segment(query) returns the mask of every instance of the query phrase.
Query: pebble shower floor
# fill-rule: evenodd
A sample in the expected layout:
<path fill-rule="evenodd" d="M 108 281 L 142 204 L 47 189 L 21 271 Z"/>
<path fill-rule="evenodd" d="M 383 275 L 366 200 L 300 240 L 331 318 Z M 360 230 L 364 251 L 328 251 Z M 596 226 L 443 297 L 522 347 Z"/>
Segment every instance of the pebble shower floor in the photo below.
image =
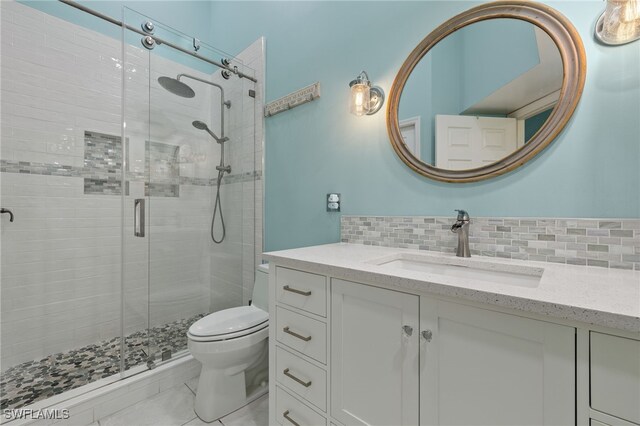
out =
<path fill-rule="evenodd" d="M 26 362 L 9 368 L 1 374 L 0 385 L 0 409 L 16 409 L 101 379 L 120 373 L 120 336 L 66 352 L 54 354 L 38 360 Z M 187 331 L 190 325 L 206 314 L 200 314 L 192 317 L 131 334 L 125 338 L 126 355 L 125 360 L 125 369 L 144 364 L 147 360 L 146 350 L 149 344 L 157 349 L 158 354 L 169 349 L 173 353 L 187 348 Z M 151 337 L 149 342 L 149 332 Z"/>

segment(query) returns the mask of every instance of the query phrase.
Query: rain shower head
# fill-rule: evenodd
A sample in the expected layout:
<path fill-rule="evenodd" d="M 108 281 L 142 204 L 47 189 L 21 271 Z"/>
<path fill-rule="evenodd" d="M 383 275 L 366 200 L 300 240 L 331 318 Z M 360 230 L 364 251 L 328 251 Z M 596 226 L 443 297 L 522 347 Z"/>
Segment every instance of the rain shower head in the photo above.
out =
<path fill-rule="evenodd" d="M 165 89 L 171 93 L 178 96 L 186 98 L 192 98 L 195 96 L 195 92 L 191 87 L 177 79 L 172 78 L 164 76 L 158 78 L 159 84 Z"/>

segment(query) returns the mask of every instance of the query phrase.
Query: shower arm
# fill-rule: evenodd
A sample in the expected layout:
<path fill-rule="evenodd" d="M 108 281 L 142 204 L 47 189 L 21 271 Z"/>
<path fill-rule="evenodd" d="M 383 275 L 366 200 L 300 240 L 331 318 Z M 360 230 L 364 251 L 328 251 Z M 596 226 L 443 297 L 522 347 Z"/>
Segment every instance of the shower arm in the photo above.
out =
<path fill-rule="evenodd" d="M 217 87 L 221 92 L 221 135 L 220 139 L 223 143 L 225 141 L 224 122 L 224 108 L 226 105 L 229 109 L 232 104 L 228 101 L 225 102 L 224 91 L 223 87 L 215 83 L 187 74 L 178 74 L 176 80 L 181 81 L 179 80 L 183 77 L 198 81 L 209 85 Z M 209 132 L 218 142 L 219 139 L 209 131 Z"/>

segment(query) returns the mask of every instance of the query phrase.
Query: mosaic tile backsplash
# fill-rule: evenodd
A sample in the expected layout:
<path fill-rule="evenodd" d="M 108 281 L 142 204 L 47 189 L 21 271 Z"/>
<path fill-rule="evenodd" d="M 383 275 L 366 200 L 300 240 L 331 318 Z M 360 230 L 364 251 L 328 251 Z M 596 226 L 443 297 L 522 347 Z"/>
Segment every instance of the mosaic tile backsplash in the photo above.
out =
<path fill-rule="evenodd" d="M 613 268 L 640 270 L 640 219 L 599 219 L 507 218 L 475 218 L 471 217 L 469 240 L 472 254 L 485 256 Z M 349 216 L 343 215 L 341 219 L 341 242 L 444 252 L 455 252 L 458 236 L 449 229 L 455 221 L 455 217 L 429 217 Z"/>

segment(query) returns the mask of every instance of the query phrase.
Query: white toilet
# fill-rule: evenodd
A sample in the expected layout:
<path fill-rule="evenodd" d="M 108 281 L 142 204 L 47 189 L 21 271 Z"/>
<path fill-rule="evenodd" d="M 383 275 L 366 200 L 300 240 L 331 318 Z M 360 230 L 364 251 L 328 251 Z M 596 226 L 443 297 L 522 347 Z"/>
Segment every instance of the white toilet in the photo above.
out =
<path fill-rule="evenodd" d="M 261 265 L 257 268 L 251 305 L 232 308 L 210 314 L 191 325 L 188 331 L 188 347 L 193 357 L 203 364 L 196 393 L 195 412 L 204 422 L 212 422 L 246 404 L 247 393 L 245 379 L 245 371 L 262 359 L 265 359 L 268 349 L 268 265 Z"/>

